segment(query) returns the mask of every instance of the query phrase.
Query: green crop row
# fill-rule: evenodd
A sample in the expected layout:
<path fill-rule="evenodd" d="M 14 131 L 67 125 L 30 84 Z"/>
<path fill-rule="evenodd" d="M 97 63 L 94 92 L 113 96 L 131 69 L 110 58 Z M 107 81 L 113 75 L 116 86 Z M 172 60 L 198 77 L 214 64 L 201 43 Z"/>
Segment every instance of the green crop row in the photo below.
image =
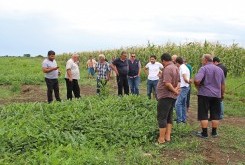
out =
<path fill-rule="evenodd" d="M 128 96 L 121 98 L 110 97 L 103 99 L 99 97 L 87 97 L 80 100 L 49 104 L 41 103 L 16 104 L 0 107 L 0 164 L 161 164 L 161 154 L 158 153 L 159 148 L 153 148 L 157 135 L 156 106 L 156 102 L 151 100 L 146 99 L 146 97 Z M 173 139 L 176 139 L 176 143 L 181 144 L 181 139 L 188 138 L 191 130 L 189 126 L 181 128 L 176 128 L 173 133 Z M 147 152 L 151 152 L 152 156 L 145 156 Z"/>

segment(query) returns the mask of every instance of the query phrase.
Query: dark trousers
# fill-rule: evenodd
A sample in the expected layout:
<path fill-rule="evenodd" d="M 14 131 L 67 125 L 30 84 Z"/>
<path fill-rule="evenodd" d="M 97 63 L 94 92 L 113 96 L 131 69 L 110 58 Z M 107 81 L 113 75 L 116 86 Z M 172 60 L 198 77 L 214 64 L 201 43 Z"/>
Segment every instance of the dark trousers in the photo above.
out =
<path fill-rule="evenodd" d="M 58 79 L 51 79 L 45 78 L 45 80 L 47 87 L 47 95 L 48 101 L 50 104 L 53 100 L 53 96 L 52 94 L 54 90 L 55 97 L 57 101 L 61 101 L 59 94 L 59 88 Z"/>
<path fill-rule="evenodd" d="M 74 94 L 75 98 L 79 98 L 81 97 L 80 94 L 80 88 L 78 84 L 78 80 L 74 79 L 71 81 L 68 80 L 70 79 L 64 79 L 66 80 L 67 94 L 67 98 L 68 100 L 72 100 L 72 91 Z"/>
<path fill-rule="evenodd" d="M 124 94 L 128 95 L 129 93 L 129 87 L 128 82 L 127 75 L 124 76 L 120 75 L 118 76 L 117 77 L 118 91 L 118 95 L 121 96 L 122 95 L 122 91 L 124 87 Z"/>

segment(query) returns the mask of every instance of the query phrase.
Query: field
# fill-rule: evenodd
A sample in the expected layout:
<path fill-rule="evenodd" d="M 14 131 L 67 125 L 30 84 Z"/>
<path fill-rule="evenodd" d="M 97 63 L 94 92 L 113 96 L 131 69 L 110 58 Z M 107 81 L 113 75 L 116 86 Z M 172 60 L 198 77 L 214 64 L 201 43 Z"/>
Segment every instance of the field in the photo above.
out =
<path fill-rule="evenodd" d="M 59 78 L 62 102 L 46 103 L 46 88 L 41 67 L 42 58 L 30 58 L 0 57 L 0 64 L 0 135 L 0 164 L 131 164 L 229 164 L 245 164 L 245 131 L 242 126 L 245 122 L 245 87 L 244 66 L 240 64 L 244 56 L 244 49 L 237 47 L 219 46 L 206 43 L 206 49 L 214 48 L 213 52 L 223 52 L 223 59 L 231 59 L 238 63 L 237 68 L 232 68 L 231 60 L 227 64 L 230 68 L 226 83 L 225 108 L 225 118 L 221 122 L 218 139 L 210 137 L 206 140 L 195 137 L 191 132 L 199 130 L 199 124 L 196 118 L 197 111 L 196 91 L 193 87 L 191 99 L 191 110 L 188 114 L 188 123 L 181 125 L 174 124 L 171 142 L 161 146 L 155 144 L 158 133 L 156 117 L 156 100 L 147 100 L 145 76 L 143 74 L 140 89 L 141 96 L 132 96 L 116 97 L 117 90 L 114 78 L 110 81 L 109 86 L 110 95 L 100 97 L 95 95 L 95 80 L 87 78 L 84 63 L 89 55 L 97 56 L 99 52 L 81 53 L 81 78 L 80 82 L 82 98 L 78 100 L 66 101 L 66 93 L 64 81 L 64 65 L 69 55 L 57 56 L 57 61 L 61 69 L 62 74 Z M 143 55 L 144 50 L 148 55 L 152 51 L 168 50 L 173 53 L 179 53 L 179 46 L 169 44 L 164 46 L 149 45 L 145 48 L 129 48 L 128 52 L 133 51 L 146 63 L 148 57 Z M 205 52 L 205 44 L 191 48 L 187 44 L 180 49 L 192 65 L 197 68 L 200 64 L 199 52 Z M 103 52 L 110 57 L 118 53 L 122 50 L 112 50 Z M 192 54 L 199 57 L 188 57 Z M 184 53 L 187 49 L 190 53 Z M 236 52 L 235 55 L 228 52 Z M 158 56 L 162 53 L 156 52 Z"/>

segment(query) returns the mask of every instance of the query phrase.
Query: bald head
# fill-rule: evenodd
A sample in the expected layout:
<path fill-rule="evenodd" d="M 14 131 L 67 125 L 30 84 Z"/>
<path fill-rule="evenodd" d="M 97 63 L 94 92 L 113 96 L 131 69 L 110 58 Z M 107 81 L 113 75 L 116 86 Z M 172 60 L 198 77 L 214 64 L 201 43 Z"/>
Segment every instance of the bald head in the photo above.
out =
<path fill-rule="evenodd" d="M 207 60 L 209 62 L 213 62 L 213 56 L 210 54 L 204 54 L 202 58 Z"/>
<path fill-rule="evenodd" d="M 202 57 L 202 65 L 207 65 L 205 64 L 209 63 L 213 61 L 213 56 L 210 54 L 204 54 Z"/>
<path fill-rule="evenodd" d="M 176 58 L 179 56 L 175 55 L 172 55 L 172 59 L 173 63 L 176 63 Z"/>
<path fill-rule="evenodd" d="M 72 54 L 72 55 L 71 59 L 72 58 L 74 62 L 77 62 L 79 58 L 79 55 L 76 53 Z"/>

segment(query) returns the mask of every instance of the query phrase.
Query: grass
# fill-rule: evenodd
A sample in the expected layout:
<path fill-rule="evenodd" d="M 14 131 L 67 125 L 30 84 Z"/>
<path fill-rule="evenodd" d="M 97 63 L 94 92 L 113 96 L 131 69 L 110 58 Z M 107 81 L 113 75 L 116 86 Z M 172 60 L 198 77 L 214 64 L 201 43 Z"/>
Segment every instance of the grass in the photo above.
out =
<path fill-rule="evenodd" d="M 226 81 L 226 89 L 224 102 L 225 108 L 225 115 L 230 116 L 232 116 L 245 117 L 245 86 L 244 81 L 245 83 L 245 77 L 238 77 L 236 78 L 228 77 Z"/>

